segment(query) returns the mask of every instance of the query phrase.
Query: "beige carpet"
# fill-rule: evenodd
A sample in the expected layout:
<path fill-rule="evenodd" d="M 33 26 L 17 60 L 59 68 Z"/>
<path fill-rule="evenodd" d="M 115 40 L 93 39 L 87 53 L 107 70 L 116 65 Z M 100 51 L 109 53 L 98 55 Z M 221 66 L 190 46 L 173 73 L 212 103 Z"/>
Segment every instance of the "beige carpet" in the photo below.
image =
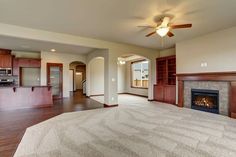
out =
<path fill-rule="evenodd" d="M 236 121 L 227 117 L 188 109 L 183 109 L 170 105 L 152 102 L 148 102 L 143 98 L 124 95 L 119 97 L 120 102 L 123 104 L 118 107 L 107 109 L 99 109 L 87 111 L 82 111 L 63 114 L 39 124 L 28 128 L 14 156 L 17 157 L 214 157 L 236 157 Z"/>
<path fill-rule="evenodd" d="M 121 107 L 121 105 L 124 106 L 122 105 L 127 106 L 143 106 L 143 107 L 147 106 L 147 98 L 142 98 L 144 97 L 137 96 L 126 94 L 119 94 L 118 97 L 118 103 Z M 104 104 L 104 96 L 94 96 L 90 97 L 90 98 L 103 104 Z"/>

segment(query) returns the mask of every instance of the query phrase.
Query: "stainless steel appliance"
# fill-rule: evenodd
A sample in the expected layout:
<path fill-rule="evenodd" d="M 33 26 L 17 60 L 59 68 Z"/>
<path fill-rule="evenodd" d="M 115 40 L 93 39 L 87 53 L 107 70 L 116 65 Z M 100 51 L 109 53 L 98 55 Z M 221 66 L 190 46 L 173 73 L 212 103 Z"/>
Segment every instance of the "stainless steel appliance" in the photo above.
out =
<path fill-rule="evenodd" d="M 3 86 L 10 86 L 15 84 L 15 80 L 12 78 L 0 78 L 0 87 Z"/>
<path fill-rule="evenodd" d="M 10 68 L 0 68 L 0 76 L 11 76 L 12 74 L 12 69 Z"/>

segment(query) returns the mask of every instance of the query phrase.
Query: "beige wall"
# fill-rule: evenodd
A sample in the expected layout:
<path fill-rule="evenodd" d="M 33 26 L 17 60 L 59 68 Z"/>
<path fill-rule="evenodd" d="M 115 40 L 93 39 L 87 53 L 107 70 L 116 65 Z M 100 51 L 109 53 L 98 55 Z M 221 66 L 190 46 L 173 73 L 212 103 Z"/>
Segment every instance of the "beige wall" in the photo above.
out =
<path fill-rule="evenodd" d="M 104 94 L 104 58 L 100 57 L 98 58 L 96 58 L 92 60 L 89 64 L 90 64 L 90 91 L 91 91 L 90 95 L 97 95 Z"/>
<path fill-rule="evenodd" d="M 194 73 L 215 72 L 219 72 L 236 71 L 236 64 L 235 60 L 236 56 L 236 47 L 235 43 L 236 39 L 236 26 L 231 28 L 227 29 L 216 32 L 209 34 L 193 39 L 186 41 L 181 42 L 176 44 L 176 49 L 177 69 L 177 73 Z M 178 101 L 178 89 L 176 89 L 176 104 Z M 207 66 L 201 66 L 201 64 L 205 64 L 206 62 Z"/>
<path fill-rule="evenodd" d="M 177 67 L 177 73 L 189 73 L 210 72 L 219 72 L 232 71 L 236 71 L 236 43 L 235 45 L 236 37 L 236 27 L 232 27 L 234 28 L 227 29 L 209 34 L 193 39 L 181 42 L 176 44 Z M 201 66 L 202 63 L 207 63 L 207 66 Z"/>
<path fill-rule="evenodd" d="M 74 89 L 73 76 L 74 78 L 73 74 L 73 70 L 69 70 L 69 91 L 71 91 L 71 93 Z M 70 69 L 71 69 L 71 68 L 70 67 Z"/>
<path fill-rule="evenodd" d="M 126 83 L 127 80 L 126 75 L 126 64 L 124 65 L 120 65 L 119 63 L 118 68 L 118 78 L 117 82 L 119 83 L 117 83 L 118 87 L 118 91 L 116 92 L 121 93 L 125 93 L 127 92 Z"/>
<path fill-rule="evenodd" d="M 158 57 L 164 57 L 169 56 L 176 55 L 176 49 L 175 48 L 171 48 L 169 49 L 161 50 L 160 52 L 160 56 Z"/>

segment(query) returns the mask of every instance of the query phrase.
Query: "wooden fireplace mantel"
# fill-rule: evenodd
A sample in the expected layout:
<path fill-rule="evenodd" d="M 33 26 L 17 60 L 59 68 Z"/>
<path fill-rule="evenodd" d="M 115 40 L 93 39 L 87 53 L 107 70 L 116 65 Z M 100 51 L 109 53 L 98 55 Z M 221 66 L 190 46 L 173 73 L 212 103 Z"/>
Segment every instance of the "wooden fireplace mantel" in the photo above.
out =
<path fill-rule="evenodd" d="M 207 73 L 193 73 L 177 74 L 178 86 L 178 107 L 183 107 L 184 105 L 184 81 L 221 81 L 228 82 L 230 83 L 229 96 L 229 116 L 233 118 L 236 118 L 236 72 L 211 72 Z"/>

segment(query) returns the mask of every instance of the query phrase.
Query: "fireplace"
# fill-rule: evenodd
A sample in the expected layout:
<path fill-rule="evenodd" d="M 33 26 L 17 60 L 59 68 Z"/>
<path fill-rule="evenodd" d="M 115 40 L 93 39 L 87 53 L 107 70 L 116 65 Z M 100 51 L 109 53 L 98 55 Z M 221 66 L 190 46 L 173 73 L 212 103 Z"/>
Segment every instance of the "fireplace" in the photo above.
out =
<path fill-rule="evenodd" d="M 196 89 L 191 89 L 191 108 L 194 109 L 209 112 L 219 114 L 219 92 L 218 90 L 214 90 Z"/>

